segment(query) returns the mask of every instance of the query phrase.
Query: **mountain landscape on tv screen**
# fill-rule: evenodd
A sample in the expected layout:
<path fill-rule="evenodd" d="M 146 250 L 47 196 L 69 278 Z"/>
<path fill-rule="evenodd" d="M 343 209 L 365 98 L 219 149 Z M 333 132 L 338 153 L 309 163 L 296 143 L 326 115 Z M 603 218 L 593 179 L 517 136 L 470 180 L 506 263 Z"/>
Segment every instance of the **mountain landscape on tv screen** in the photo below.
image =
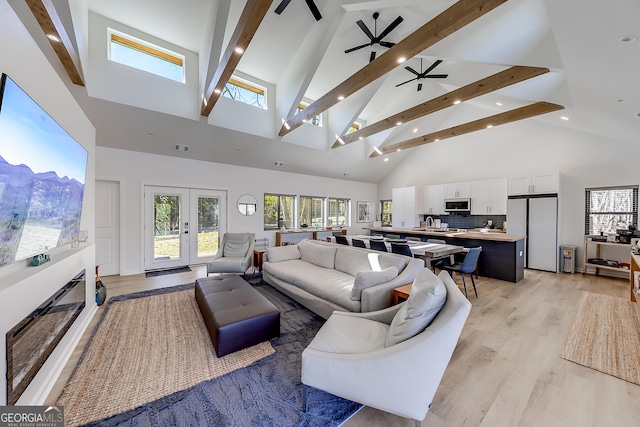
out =
<path fill-rule="evenodd" d="M 9 164 L 0 155 L 0 265 L 41 253 L 52 248 L 69 243 L 77 239 L 80 225 L 84 185 L 77 180 L 59 176 L 56 172 L 35 173 L 25 164 L 15 165 Z"/>

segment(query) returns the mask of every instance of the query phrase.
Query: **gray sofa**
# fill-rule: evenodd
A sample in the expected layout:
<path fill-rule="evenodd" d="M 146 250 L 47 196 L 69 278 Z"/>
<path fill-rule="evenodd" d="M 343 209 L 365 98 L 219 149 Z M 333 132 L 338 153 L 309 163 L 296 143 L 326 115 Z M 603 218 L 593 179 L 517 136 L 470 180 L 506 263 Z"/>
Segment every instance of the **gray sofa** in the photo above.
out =
<path fill-rule="evenodd" d="M 263 263 L 263 280 L 324 318 L 328 318 L 334 310 L 354 312 L 367 312 L 379 310 L 392 305 L 392 289 L 413 282 L 424 267 L 422 260 L 394 254 L 312 240 L 304 240 L 295 245 L 267 248 L 266 257 Z"/>

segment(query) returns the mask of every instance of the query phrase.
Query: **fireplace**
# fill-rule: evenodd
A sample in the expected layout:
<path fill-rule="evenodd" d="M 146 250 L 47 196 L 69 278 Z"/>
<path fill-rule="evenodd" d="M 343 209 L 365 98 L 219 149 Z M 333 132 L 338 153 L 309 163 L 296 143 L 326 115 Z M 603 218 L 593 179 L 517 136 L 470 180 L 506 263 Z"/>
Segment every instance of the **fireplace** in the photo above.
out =
<path fill-rule="evenodd" d="M 6 333 L 7 377 L 7 405 L 14 405 L 68 330 L 85 306 L 85 270 L 84 269 L 24 319 Z"/>

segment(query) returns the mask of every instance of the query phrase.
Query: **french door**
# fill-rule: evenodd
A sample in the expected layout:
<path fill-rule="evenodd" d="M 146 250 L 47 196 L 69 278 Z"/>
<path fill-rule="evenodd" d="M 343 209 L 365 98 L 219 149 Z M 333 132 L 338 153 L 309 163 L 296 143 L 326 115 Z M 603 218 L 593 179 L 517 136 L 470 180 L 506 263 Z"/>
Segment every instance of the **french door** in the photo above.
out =
<path fill-rule="evenodd" d="M 144 211 L 145 270 L 151 270 L 205 263 L 215 255 L 219 247 L 219 242 L 226 229 L 226 192 L 210 190 L 169 187 L 145 186 L 144 197 L 145 213 Z"/>

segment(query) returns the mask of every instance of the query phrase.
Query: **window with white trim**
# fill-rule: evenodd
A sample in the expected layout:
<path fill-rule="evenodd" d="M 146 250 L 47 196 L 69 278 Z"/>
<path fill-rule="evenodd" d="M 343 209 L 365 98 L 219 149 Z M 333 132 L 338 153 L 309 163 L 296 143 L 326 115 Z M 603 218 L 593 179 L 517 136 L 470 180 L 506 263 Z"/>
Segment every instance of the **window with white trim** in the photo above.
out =
<path fill-rule="evenodd" d="M 350 226 L 351 199 L 333 198 L 329 198 L 328 203 L 327 226 Z"/>
<path fill-rule="evenodd" d="M 185 83 L 185 56 L 140 39 L 107 27 L 108 39 L 108 59 L 112 61 L 182 83 Z"/>
<path fill-rule="evenodd" d="M 325 199 L 324 197 L 304 196 L 299 196 L 299 225 L 307 224 L 310 227 L 324 227 L 324 205 Z"/>
<path fill-rule="evenodd" d="M 601 233 L 614 232 L 618 229 L 628 229 L 629 224 L 637 226 L 638 222 L 638 186 L 622 186 L 620 187 L 608 187 L 592 188 L 586 189 L 585 202 L 585 235 L 596 235 Z"/>

